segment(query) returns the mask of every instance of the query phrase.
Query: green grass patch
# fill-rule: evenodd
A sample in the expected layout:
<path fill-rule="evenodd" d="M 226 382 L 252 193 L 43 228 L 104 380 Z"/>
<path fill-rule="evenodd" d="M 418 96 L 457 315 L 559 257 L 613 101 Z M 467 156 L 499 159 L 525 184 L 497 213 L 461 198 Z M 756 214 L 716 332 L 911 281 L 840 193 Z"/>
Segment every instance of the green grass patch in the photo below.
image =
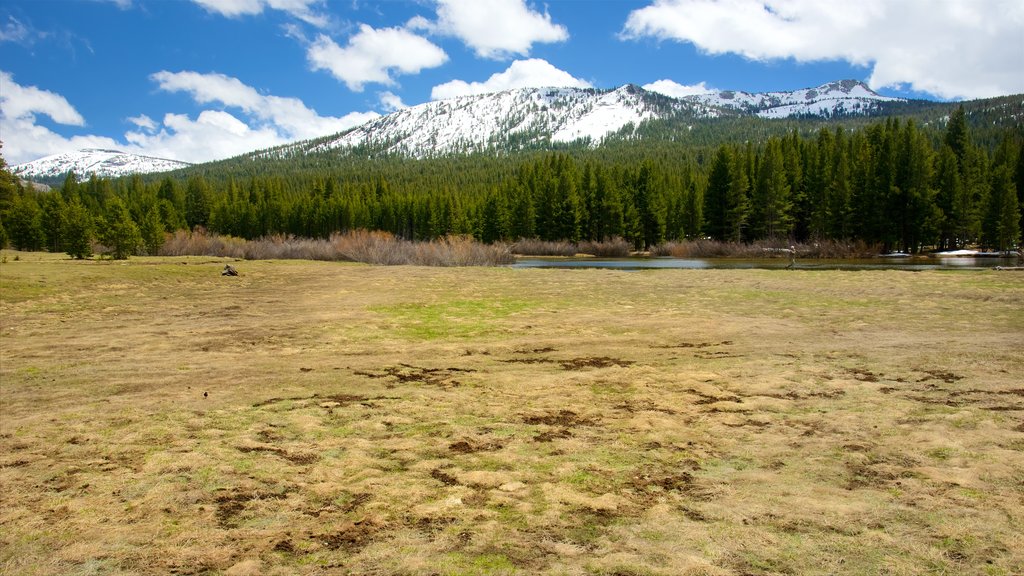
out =
<path fill-rule="evenodd" d="M 461 340 L 496 334 L 501 328 L 501 321 L 516 313 L 529 309 L 531 305 L 528 301 L 501 299 L 491 300 L 459 300 L 435 303 L 412 303 L 389 306 L 370 307 L 371 311 L 385 315 L 395 322 L 395 332 L 407 338 L 422 340 L 456 339 Z"/>

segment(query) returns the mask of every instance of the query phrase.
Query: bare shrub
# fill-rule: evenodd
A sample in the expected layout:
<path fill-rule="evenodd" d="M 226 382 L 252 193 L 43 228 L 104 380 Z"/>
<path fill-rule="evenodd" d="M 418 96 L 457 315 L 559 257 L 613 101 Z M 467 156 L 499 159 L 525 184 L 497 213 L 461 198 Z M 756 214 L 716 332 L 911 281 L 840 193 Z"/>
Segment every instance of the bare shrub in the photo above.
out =
<path fill-rule="evenodd" d="M 577 252 L 577 246 L 571 242 L 563 241 L 547 241 L 536 239 L 520 239 L 513 244 L 511 248 L 511 252 L 518 255 L 541 256 L 564 256 L 569 257 L 574 256 Z"/>
<path fill-rule="evenodd" d="M 178 231 L 169 237 L 160 251 L 160 255 L 175 256 L 189 255 L 220 256 L 253 260 L 276 259 L 297 259 L 360 262 L 379 265 L 399 265 L 408 264 L 430 266 L 496 266 L 514 263 L 514 257 L 506 245 L 484 245 L 467 236 L 451 237 L 428 242 L 413 242 L 400 239 L 387 232 L 359 230 L 334 234 L 328 239 L 316 239 L 277 235 L 248 240 L 214 234 L 201 229 L 192 232 Z"/>
<path fill-rule="evenodd" d="M 589 254 L 598 257 L 629 257 L 633 246 L 627 241 L 619 236 L 601 241 L 585 241 L 578 244 L 576 249 L 578 253 Z"/>
<path fill-rule="evenodd" d="M 795 247 L 797 258 L 829 259 L 866 258 L 875 256 L 880 253 L 880 246 L 865 243 L 861 241 L 848 241 L 828 240 L 792 245 L 786 240 L 764 240 L 751 243 L 727 242 L 705 239 L 677 242 L 665 242 L 651 249 L 652 256 L 666 256 L 678 258 L 789 258 L 791 254 L 791 247 Z"/>

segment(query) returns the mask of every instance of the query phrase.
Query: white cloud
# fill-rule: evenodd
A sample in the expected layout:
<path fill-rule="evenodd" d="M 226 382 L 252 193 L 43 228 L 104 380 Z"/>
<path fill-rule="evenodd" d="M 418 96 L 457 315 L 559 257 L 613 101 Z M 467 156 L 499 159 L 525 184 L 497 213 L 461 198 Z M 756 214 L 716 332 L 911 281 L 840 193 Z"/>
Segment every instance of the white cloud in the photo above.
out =
<path fill-rule="evenodd" d="M 570 38 L 565 26 L 553 23 L 548 12 L 541 13 L 526 5 L 525 0 L 438 0 L 438 22 L 431 23 L 421 17 L 415 18 L 408 24 L 413 27 L 425 28 L 433 32 L 458 38 L 476 51 L 477 55 L 486 58 L 503 59 L 517 54 L 526 57 L 534 43 L 562 42 Z"/>
<path fill-rule="evenodd" d="M 443 50 L 426 39 L 402 28 L 389 28 L 377 29 L 362 23 L 358 33 L 350 38 L 347 46 L 342 47 L 323 34 L 308 48 L 307 57 L 314 70 L 326 70 L 354 91 L 360 92 L 367 83 L 395 85 L 392 74 L 413 74 L 425 69 L 439 66 L 449 59 Z"/>
<path fill-rule="evenodd" d="M 399 96 L 389 91 L 385 91 L 378 94 L 381 107 L 388 113 L 409 107 L 402 100 Z"/>
<path fill-rule="evenodd" d="M 321 4 L 323 0 L 194 0 L 192 1 L 212 13 L 217 13 L 229 18 L 261 14 L 267 8 L 285 12 L 296 18 L 314 26 L 322 28 L 329 24 L 329 18 L 325 15 L 314 11 L 312 7 Z"/>
<path fill-rule="evenodd" d="M 22 44 L 31 42 L 32 33 L 27 26 L 17 19 L 12 16 L 8 16 L 8 22 L 0 26 L 0 42 L 12 42 Z"/>
<path fill-rule="evenodd" d="M 252 127 L 228 112 L 215 110 L 204 110 L 194 120 L 184 114 L 165 114 L 161 128 L 157 133 L 127 132 L 124 137 L 131 145 L 128 150 L 152 156 L 192 162 L 202 162 L 235 156 L 258 149 L 273 147 L 286 142 L 273 126 Z"/>
<path fill-rule="evenodd" d="M 668 79 L 661 79 L 649 84 L 642 86 L 646 90 L 654 92 L 675 98 L 680 98 L 693 95 L 715 92 L 716 90 L 707 86 L 703 81 L 695 85 L 683 85 Z"/>
<path fill-rule="evenodd" d="M 25 119 L 34 121 L 35 115 L 40 114 L 49 116 L 54 122 L 65 125 L 82 126 L 86 123 L 84 119 L 74 107 L 61 95 L 32 86 L 22 86 L 15 82 L 12 75 L 8 72 L 0 71 L 0 112 L 5 119 Z"/>
<path fill-rule="evenodd" d="M 9 73 L 0 71 L 0 132 L 3 136 L 3 155 L 10 165 L 27 162 L 43 156 L 86 148 L 110 148 L 146 155 L 193 162 L 211 161 L 300 140 L 339 132 L 378 117 L 377 112 L 354 112 L 341 117 L 321 116 L 297 99 L 262 94 L 234 78 L 217 74 L 158 72 L 151 77 L 163 91 L 186 92 L 200 105 L 214 104 L 239 110 L 242 114 L 238 116 L 224 110 L 203 110 L 194 119 L 184 114 L 166 114 L 159 123 L 145 114 L 127 119 L 139 129 L 125 133 L 123 143 L 105 136 L 89 135 L 65 136 L 37 123 L 37 115 L 47 115 L 56 123 L 74 126 L 85 126 L 85 120 L 63 96 L 31 86 L 18 85 Z"/>
<path fill-rule="evenodd" d="M 157 123 L 151 118 L 144 114 L 140 114 L 139 116 L 126 118 L 128 121 L 134 124 L 138 127 L 149 132 L 154 132 L 157 128 Z"/>
<path fill-rule="evenodd" d="M 503 72 L 493 74 L 486 81 L 468 83 L 462 80 L 455 80 L 433 87 L 430 98 L 437 100 L 475 94 L 483 94 L 518 88 L 539 87 L 567 87 L 588 88 L 593 86 L 588 82 L 574 77 L 569 73 L 559 69 L 542 59 L 516 60 Z"/>
<path fill-rule="evenodd" d="M 1024 76 L 1021 72 L 1021 55 L 1024 51 L 1024 4 L 1017 0 L 990 0 L 982 3 L 969 0 L 863 0 L 859 2 L 823 2 L 819 0 L 655 0 L 651 5 L 631 12 L 622 33 L 625 38 L 651 37 L 692 43 L 709 54 L 735 53 L 756 60 L 791 58 L 800 61 L 842 60 L 873 68 L 868 83 L 874 88 L 903 85 L 946 98 L 976 98 L 1024 92 Z"/>
<path fill-rule="evenodd" d="M 174 73 L 162 71 L 151 76 L 162 90 L 170 92 L 186 92 L 199 104 L 217 103 L 230 107 L 237 107 L 259 123 L 270 127 L 286 141 L 312 138 L 339 132 L 379 116 L 376 112 L 351 113 L 341 117 L 320 116 L 298 99 L 261 94 L 255 89 L 234 78 L 219 74 L 204 74 L 188 71 Z"/>

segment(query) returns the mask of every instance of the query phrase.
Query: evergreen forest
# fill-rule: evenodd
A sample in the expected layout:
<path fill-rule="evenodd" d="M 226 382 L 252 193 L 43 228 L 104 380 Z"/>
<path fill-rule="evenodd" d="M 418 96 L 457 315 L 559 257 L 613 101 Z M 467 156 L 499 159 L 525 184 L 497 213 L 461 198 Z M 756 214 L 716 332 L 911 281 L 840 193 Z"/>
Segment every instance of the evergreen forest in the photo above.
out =
<path fill-rule="evenodd" d="M 1024 135 L 1019 126 L 979 130 L 968 123 L 962 105 L 941 126 L 903 118 L 824 124 L 811 131 L 795 128 L 761 137 L 721 138 L 702 143 L 655 137 L 613 139 L 604 146 L 417 159 L 336 151 L 281 158 L 254 156 L 158 175 L 80 181 L 72 174 L 50 191 L 40 192 L 14 178 L 4 166 L 0 180 L 0 242 L 18 249 L 66 252 L 75 257 L 89 257 L 94 241 L 106 247 L 115 258 L 158 251 L 167 233 L 201 227 L 213 233 L 250 239 L 276 235 L 316 238 L 351 230 L 381 230 L 412 241 L 467 234 L 487 244 L 527 238 L 580 242 L 624 238 L 638 251 L 668 241 L 704 238 L 733 242 L 785 239 L 796 242 L 823 240 L 860 241 L 888 251 L 916 252 L 974 246 L 1003 251 L 1016 248 L 1021 240 L 1024 185 Z"/>

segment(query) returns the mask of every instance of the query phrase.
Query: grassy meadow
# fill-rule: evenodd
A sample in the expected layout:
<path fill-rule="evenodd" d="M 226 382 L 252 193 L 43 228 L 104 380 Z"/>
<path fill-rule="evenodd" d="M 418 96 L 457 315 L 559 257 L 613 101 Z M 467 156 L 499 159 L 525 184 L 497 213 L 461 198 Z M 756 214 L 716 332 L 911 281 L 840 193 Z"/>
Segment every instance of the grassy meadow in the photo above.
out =
<path fill-rule="evenodd" d="M 655 270 L 648 271 L 395 267 L 308 261 L 231 261 L 241 276 L 220 277 L 226 259 L 205 257 L 132 258 L 129 262 L 68 260 L 63 255 L 5 253 L 0 268 L 0 574 L 355 574 L 378 575 L 541 574 L 670 575 L 855 574 L 1023 574 L 1024 566 L 1024 273 L 988 271 L 862 271 Z"/>

